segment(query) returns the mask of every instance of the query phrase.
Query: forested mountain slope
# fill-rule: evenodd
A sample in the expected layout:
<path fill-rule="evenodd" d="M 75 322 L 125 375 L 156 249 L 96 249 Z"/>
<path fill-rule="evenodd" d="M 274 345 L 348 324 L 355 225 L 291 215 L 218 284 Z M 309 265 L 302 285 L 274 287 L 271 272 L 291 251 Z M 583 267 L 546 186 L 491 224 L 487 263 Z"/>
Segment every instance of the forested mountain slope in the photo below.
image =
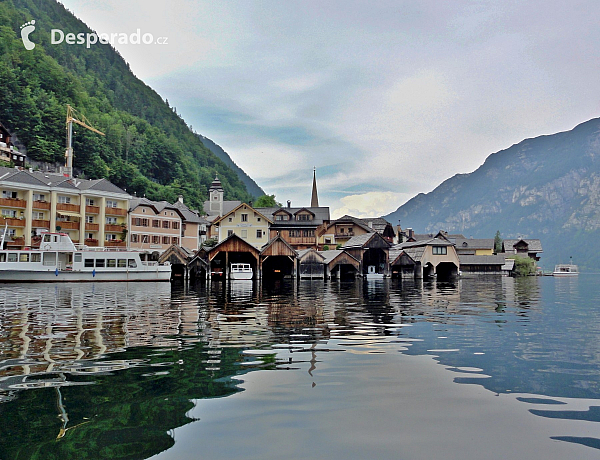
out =
<path fill-rule="evenodd" d="M 187 203 L 199 209 L 216 172 L 223 184 L 226 198 L 247 201 L 253 198 L 234 169 L 207 148 L 202 141 L 158 94 L 133 75 L 128 65 L 115 49 L 108 45 L 97 44 L 90 47 L 50 43 L 51 29 L 86 33 L 92 31 L 55 0 L 7 0 L 0 3 L 0 121 L 15 134 L 26 147 L 28 156 L 41 161 L 64 161 L 66 104 L 71 104 L 87 117 L 94 126 L 105 133 L 105 138 L 80 127 L 74 137 L 74 166 L 88 177 L 96 178 L 105 177 L 132 193 L 152 199 L 173 201 L 182 193 Z M 20 26 L 34 18 L 36 30 L 29 36 L 36 45 L 32 51 L 25 50 L 19 34 Z"/>

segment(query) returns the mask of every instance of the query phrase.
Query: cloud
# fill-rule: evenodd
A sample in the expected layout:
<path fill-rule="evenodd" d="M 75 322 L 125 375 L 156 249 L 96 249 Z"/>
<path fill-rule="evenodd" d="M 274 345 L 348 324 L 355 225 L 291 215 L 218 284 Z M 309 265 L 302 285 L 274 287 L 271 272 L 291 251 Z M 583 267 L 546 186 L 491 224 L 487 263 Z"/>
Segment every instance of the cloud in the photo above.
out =
<path fill-rule="evenodd" d="M 388 192 L 369 192 L 361 194 L 349 195 L 340 199 L 342 206 L 332 211 L 331 216 L 333 220 L 347 214 L 356 217 L 377 217 L 395 211 L 399 203 L 406 201 L 411 198 L 411 194 Z"/>

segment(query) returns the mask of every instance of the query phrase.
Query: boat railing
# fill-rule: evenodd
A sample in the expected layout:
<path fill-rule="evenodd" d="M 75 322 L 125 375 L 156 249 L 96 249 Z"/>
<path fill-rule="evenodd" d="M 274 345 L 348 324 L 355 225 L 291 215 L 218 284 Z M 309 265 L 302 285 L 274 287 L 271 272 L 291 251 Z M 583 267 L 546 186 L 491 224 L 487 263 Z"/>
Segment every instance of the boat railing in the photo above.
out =
<path fill-rule="evenodd" d="M 154 261 L 141 261 L 142 265 L 149 266 L 159 266 L 160 264 L 158 262 Z"/>
<path fill-rule="evenodd" d="M 92 247 L 84 244 L 78 243 L 74 245 L 77 251 L 81 251 L 102 252 L 132 252 L 136 250 L 131 249 L 120 247 Z"/>

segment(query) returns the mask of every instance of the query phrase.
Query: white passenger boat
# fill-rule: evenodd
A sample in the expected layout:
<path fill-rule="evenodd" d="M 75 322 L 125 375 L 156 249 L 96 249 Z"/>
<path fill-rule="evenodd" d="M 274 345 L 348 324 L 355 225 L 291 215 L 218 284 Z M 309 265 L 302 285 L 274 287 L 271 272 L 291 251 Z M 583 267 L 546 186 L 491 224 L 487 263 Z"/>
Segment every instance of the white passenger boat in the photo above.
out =
<path fill-rule="evenodd" d="M 151 261 L 143 260 L 147 253 L 119 248 L 89 247 L 82 245 L 75 245 L 66 233 L 43 233 L 39 249 L 14 250 L 10 249 L 0 250 L 0 282 L 67 282 L 100 281 L 169 281 L 171 276 L 171 267 L 169 263 L 161 264 Z"/>
<path fill-rule="evenodd" d="M 578 266 L 574 264 L 570 263 L 572 264 L 557 264 L 554 269 L 553 276 L 577 276 L 579 272 L 578 271 Z"/>
<path fill-rule="evenodd" d="M 230 274 L 230 279 L 235 280 L 251 280 L 253 276 L 253 272 L 250 264 L 244 263 L 232 263 L 230 269 L 231 267 Z"/>

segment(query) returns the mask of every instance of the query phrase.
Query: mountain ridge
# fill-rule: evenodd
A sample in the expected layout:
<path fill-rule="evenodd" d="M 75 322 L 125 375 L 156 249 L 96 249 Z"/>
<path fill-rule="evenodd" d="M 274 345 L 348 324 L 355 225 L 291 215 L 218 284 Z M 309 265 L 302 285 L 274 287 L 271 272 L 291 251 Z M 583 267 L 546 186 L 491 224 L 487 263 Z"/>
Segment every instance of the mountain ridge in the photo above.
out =
<path fill-rule="evenodd" d="M 385 218 L 393 222 L 401 221 L 403 227 L 413 227 L 416 231 L 435 232 L 441 229 L 470 236 L 491 238 L 499 229 L 503 238 L 516 237 L 541 238 L 544 249 L 541 263 L 546 269 L 572 256 L 584 269 L 600 270 L 600 259 L 596 242 L 600 234 L 600 118 L 594 118 L 563 132 L 526 139 L 512 146 L 489 155 L 481 166 L 471 173 L 456 175 L 444 181 L 428 194 L 420 193 Z"/>

